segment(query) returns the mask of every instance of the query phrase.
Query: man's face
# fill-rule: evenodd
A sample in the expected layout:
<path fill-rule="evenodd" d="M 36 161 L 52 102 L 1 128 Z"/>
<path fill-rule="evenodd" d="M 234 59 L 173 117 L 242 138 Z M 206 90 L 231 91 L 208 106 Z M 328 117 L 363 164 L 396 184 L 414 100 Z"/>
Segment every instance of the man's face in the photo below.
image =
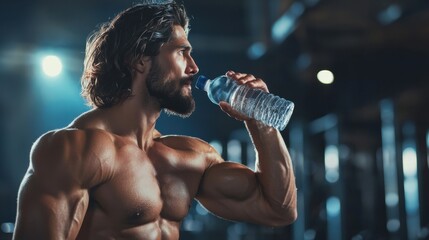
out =
<path fill-rule="evenodd" d="M 167 79 L 167 73 L 161 69 L 158 63 L 154 61 L 150 70 L 146 81 L 149 94 L 152 96 L 157 98 L 159 102 L 162 109 L 169 114 L 177 115 L 183 117 L 187 117 L 191 115 L 195 108 L 195 102 L 192 96 L 190 86 L 193 80 L 193 77 L 183 78 Z"/>
<path fill-rule="evenodd" d="M 172 39 L 161 47 L 159 55 L 153 58 L 151 67 L 146 82 L 149 94 L 158 99 L 161 108 L 168 113 L 183 117 L 187 117 L 191 115 L 195 108 L 195 102 L 192 96 L 191 87 L 193 80 L 193 76 L 198 72 L 198 68 L 190 55 L 191 47 L 187 39 L 187 37 L 182 27 L 176 25 L 173 29 Z"/>

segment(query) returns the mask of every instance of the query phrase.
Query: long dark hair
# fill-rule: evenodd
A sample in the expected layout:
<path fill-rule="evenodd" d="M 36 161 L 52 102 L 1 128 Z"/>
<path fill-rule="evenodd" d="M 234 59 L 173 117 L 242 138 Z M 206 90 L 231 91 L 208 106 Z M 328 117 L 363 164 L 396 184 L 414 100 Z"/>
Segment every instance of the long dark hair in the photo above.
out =
<path fill-rule="evenodd" d="M 138 4 L 118 14 L 112 21 L 102 24 L 98 31 L 94 32 L 87 40 L 86 53 L 85 57 L 83 74 L 81 78 L 82 90 L 82 95 L 87 101 L 90 106 L 102 108 L 110 107 L 126 99 L 131 96 L 132 72 L 132 65 L 138 61 L 144 56 L 158 56 L 161 45 L 170 40 L 173 25 L 181 25 L 188 33 L 188 24 L 189 20 L 183 5 L 175 3 L 174 1 L 169 1 L 165 3 L 152 3 Z"/>

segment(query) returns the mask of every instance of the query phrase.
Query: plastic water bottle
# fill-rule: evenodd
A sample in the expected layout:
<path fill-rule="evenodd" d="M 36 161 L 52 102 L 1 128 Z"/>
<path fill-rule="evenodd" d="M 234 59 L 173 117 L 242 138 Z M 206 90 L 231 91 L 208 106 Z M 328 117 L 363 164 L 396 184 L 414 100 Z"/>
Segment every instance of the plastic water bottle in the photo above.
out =
<path fill-rule="evenodd" d="M 224 75 L 215 78 L 211 80 L 206 77 L 201 75 L 196 82 L 196 88 L 201 89 L 207 92 L 209 98 L 213 103 L 217 104 L 221 101 L 228 102 L 232 107 L 232 108 L 249 117 L 257 120 L 267 125 L 275 128 L 279 130 L 284 130 L 292 114 L 294 107 L 294 103 L 292 102 L 261 90 L 248 87 L 244 85 L 238 85 L 235 81 Z"/>

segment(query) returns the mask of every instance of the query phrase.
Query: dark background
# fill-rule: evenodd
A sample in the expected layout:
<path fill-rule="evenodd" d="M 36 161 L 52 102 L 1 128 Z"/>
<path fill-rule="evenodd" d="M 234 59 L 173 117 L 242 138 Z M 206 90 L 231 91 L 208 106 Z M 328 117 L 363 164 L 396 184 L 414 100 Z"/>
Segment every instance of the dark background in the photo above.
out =
<path fill-rule="evenodd" d="M 272 93 L 285 97 L 295 103 L 295 111 L 287 128 L 282 133 L 290 148 L 297 177 L 299 200 L 299 220 L 289 227 L 273 229 L 249 224 L 228 222 L 208 214 L 195 203 L 182 226 L 182 239 L 428 239 L 429 231 L 428 151 L 429 145 L 429 79 L 429 1 L 419 0 L 183 0 L 191 19 L 191 30 L 189 38 L 194 48 L 194 57 L 202 73 L 212 78 L 229 70 L 252 73 L 266 81 Z M 96 27 L 136 1 L 57 1 L 3 1 L 0 5 L 0 114 L 0 239 L 8 239 L 15 219 L 17 189 L 27 167 L 30 147 L 37 137 L 48 130 L 65 126 L 77 115 L 88 109 L 79 95 L 82 66 L 86 38 Z M 184 134 L 198 137 L 224 149 L 220 152 L 225 158 L 251 165 L 254 160 L 252 152 L 247 151 L 249 141 L 241 123 L 229 118 L 207 99 L 204 92 L 194 90 L 197 110 L 188 120 L 162 115 L 157 126 L 163 134 Z M 63 60 L 63 73 L 55 78 L 48 78 L 40 72 L 40 59 L 47 54 L 56 54 Z M 335 77 L 333 84 L 322 85 L 316 78 L 317 71 L 330 69 Z M 280 36 L 275 35 L 280 28 Z"/>

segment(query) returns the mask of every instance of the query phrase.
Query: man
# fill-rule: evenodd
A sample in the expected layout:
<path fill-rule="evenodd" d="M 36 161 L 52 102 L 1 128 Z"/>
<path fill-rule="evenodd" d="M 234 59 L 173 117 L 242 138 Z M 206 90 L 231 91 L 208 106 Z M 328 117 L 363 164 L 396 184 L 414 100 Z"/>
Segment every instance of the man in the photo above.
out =
<path fill-rule="evenodd" d="M 187 214 L 192 200 L 196 199 L 209 210 L 222 218 L 271 226 L 282 226 L 292 223 L 296 218 L 296 190 L 291 162 L 287 149 L 278 131 L 239 114 L 223 101 L 220 106 L 231 117 L 244 121 L 254 143 L 258 159 L 255 172 L 242 165 L 226 161 L 207 143 L 198 139 L 182 136 L 162 136 L 154 127 L 162 109 L 183 116 L 191 115 L 195 105 L 191 92 L 191 83 L 198 69 L 191 55 L 191 46 L 187 38 L 188 20 L 183 6 L 171 2 L 160 4 L 140 4 L 126 10 L 104 26 L 88 40 L 84 72 L 82 78 L 83 95 L 94 108 L 79 116 L 66 128 L 49 132 L 36 141 L 32 149 L 30 164 L 19 191 L 18 210 L 14 239 L 178 239 L 180 223 Z M 268 91 L 263 81 L 250 75 L 228 71 L 228 75 L 239 83 Z"/>

